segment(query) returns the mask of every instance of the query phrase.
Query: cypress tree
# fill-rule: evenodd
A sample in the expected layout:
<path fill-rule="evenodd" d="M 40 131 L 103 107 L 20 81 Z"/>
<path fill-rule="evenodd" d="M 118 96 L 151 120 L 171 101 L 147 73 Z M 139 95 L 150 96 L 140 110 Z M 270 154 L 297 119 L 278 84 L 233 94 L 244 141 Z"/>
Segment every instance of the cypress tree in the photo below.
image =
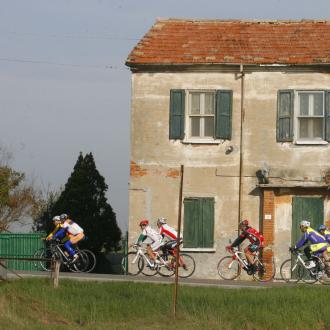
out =
<path fill-rule="evenodd" d="M 107 200 L 105 194 L 108 188 L 104 178 L 97 170 L 92 153 L 86 154 L 85 157 L 80 153 L 73 170 L 65 186 L 58 199 L 51 206 L 51 216 L 58 215 L 63 213 L 67 213 L 71 219 L 79 224 L 84 230 L 87 239 L 83 241 L 81 245 L 92 250 L 97 254 L 104 250 L 110 250 L 118 247 L 121 237 L 121 232 L 116 221 L 116 215 Z"/>

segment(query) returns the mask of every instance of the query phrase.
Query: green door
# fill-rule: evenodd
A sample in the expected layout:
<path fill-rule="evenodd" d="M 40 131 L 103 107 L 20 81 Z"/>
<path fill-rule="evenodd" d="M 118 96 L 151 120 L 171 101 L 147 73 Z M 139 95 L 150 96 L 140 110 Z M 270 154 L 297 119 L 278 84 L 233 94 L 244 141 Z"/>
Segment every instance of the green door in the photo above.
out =
<path fill-rule="evenodd" d="M 324 221 L 324 201 L 322 197 L 294 197 L 292 204 L 292 224 L 291 245 L 293 246 L 300 240 L 303 235 L 299 227 L 299 223 L 303 220 L 307 220 L 311 222 L 311 228 L 316 229 L 320 223 L 321 225 Z M 297 274 L 293 272 L 292 277 L 296 278 Z"/>
<path fill-rule="evenodd" d="M 307 220 L 311 222 L 311 227 L 316 230 L 319 225 L 324 223 L 324 201 L 323 197 L 294 197 L 292 204 L 292 227 L 291 242 L 294 246 L 299 239 L 303 236 L 299 228 L 299 223 L 303 220 Z"/>

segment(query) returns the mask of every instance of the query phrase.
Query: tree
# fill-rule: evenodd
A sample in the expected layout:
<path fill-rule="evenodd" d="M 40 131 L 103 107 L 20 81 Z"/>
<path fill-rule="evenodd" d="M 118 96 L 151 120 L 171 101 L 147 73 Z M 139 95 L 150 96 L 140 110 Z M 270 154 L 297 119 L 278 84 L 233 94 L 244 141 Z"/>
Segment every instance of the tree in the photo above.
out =
<path fill-rule="evenodd" d="M 121 238 L 121 232 L 116 221 L 116 216 L 107 200 L 105 194 L 108 188 L 103 177 L 97 170 L 92 153 L 86 154 L 84 157 L 81 152 L 64 189 L 56 201 L 51 201 L 47 211 L 37 221 L 44 224 L 38 227 L 47 229 L 47 224 L 53 216 L 66 213 L 84 229 L 85 234 L 88 238 L 82 243 L 87 247 L 98 253 L 104 249 L 109 250 L 117 247 Z"/>
<path fill-rule="evenodd" d="M 10 159 L 9 153 L 0 146 L 0 231 L 7 231 L 9 226 L 13 223 L 22 221 L 28 217 L 32 217 L 37 213 L 40 206 L 40 194 L 34 189 L 33 185 L 28 183 L 25 177 L 25 174 L 14 170 L 10 167 L 9 157 Z"/>

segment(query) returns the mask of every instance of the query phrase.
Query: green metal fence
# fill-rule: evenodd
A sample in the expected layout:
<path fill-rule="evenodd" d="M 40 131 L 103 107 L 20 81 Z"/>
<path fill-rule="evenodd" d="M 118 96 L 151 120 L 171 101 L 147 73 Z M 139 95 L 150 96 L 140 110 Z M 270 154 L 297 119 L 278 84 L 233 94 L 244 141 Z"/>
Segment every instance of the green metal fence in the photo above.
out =
<path fill-rule="evenodd" d="M 32 258 L 37 250 L 44 247 L 44 242 L 41 238 L 47 236 L 42 232 L 36 233 L 0 233 L 0 257 Z M 38 270 L 35 265 L 35 262 L 31 261 L 17 260 L 8 260 L 6 264 L 9 269 L 16 270 L 24 270 L 29 271 Z"/>

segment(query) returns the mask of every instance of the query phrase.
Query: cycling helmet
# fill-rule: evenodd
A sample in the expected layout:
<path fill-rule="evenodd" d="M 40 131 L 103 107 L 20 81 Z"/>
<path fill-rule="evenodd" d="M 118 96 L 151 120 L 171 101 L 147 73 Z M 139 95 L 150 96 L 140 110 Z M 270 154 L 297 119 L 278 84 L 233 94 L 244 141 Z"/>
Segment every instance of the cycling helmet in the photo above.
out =
<path fill-rule="evenodd" d="M 142 220 L 141 220 L 139 225 L 142 226 L 143 225 L 147 226 L 149 223 L 149 221 L 145 219 L 144 219 Z"/>
<path fill-rule="evenodd" d="M 61 214 L 60 216 L 60 220 L 63 221 L 67 220 L 68 219 L 68 215 L 66 214 Z"/>
<path fill-rule="evenodd" d="M 56 215 L 58 216 L 54 216 L 52 219 L 52 221 L 61 221 L 60 216 Z"/>
<path fill-rule="evenodd" d="M 303 219 L 300 223 L 300 226 L 306 227 L 310 227 L 310 221 L 304 220 Z"/>
<path fill-rule="evenodd" d="M 248 226 L 249 225 L 249 221 L 246 219 L 245 219 L 243 220 L 239 223 L 240 228 L 242 226 Z"/>
<path fill-rule="evenodd" d="M 318 229 L 319 233 L 321 231 L 323 231 L 327 229 L 325 225 L 321 224 L 322 225 L 319 225 Z"/>
<path fill-rule="evenodd" d="M 167 222 L 166 218 L 160 217 L 162 218 L 158 218 L 157 223 L 157 224 L 162 225 L 166 224 Z"/>

